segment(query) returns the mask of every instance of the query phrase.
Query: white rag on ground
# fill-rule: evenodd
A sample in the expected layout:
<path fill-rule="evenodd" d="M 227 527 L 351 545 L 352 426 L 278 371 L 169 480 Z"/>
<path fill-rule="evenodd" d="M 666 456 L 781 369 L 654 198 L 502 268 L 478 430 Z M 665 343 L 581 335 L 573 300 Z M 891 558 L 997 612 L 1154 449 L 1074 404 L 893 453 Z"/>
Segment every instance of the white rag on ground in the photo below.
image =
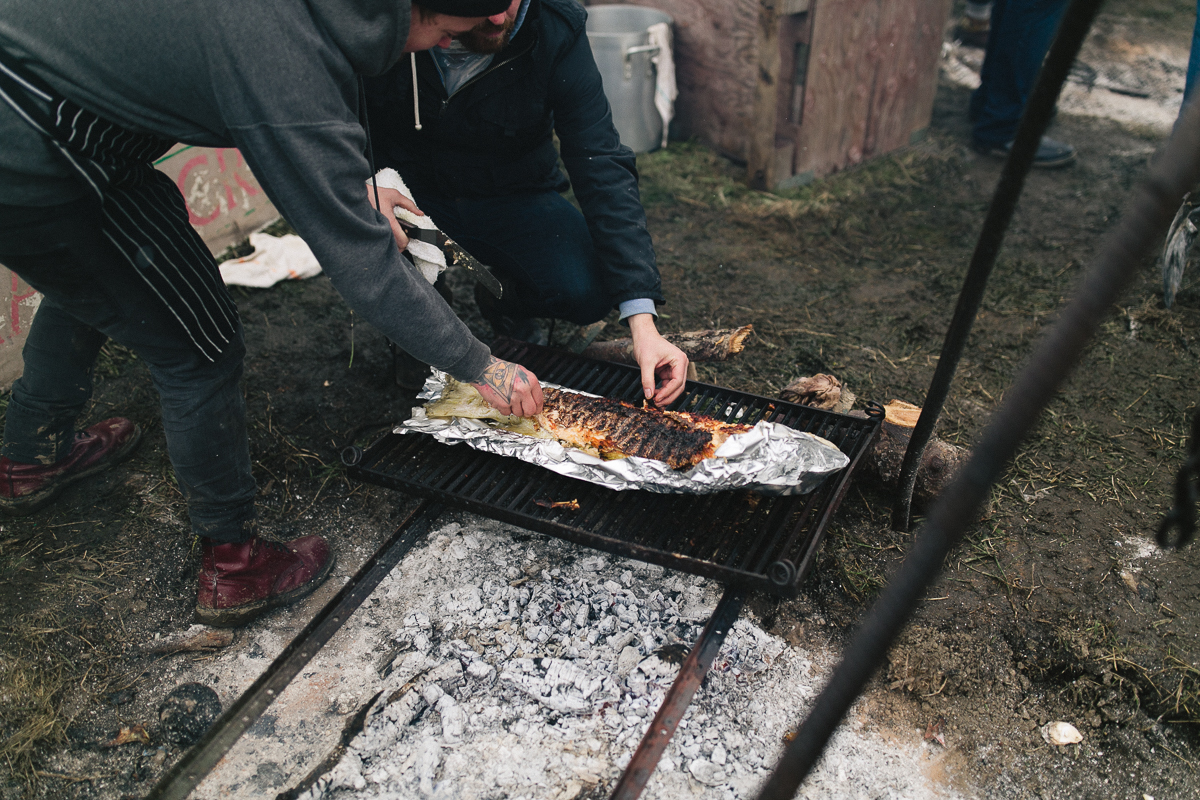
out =
<path fill-rule="evenodd" d="M 254 250 L 252 254 L 243 258 L 227 260 L 218 266 L 225 284 L 262 288 L 267 288 L 282 280 L 310 278 L 321 273 L 321 267 L 306 243 L 298 235 L 290 234 L 278 237 L 262 233 L 250 234 L 249 241 Z"/>
<path fill-rule="evenodd" d="M 661 146 L 666 147 L 668 140 L 668 128 L 674 114 L 674 104 L 677 94 L 672 47 L 672 31 L 669 23 L 663 22 L 652 25 L 648 28 L 649 44 L 660 48 L 650 59 L 656 65 L 655 106 L 663 120 L 662 138 Z"/>
<path fill-rule="evenodd" d="M 447 268 L 445 256 L 441 248 L 431 243 L 410 239 L 406 249 L 420 272 L 430 284 L 435 283 L 439 274 Z M 412 200 L 412 194 L 399 174 L 393 168 L 385 168 L 376 173 L 375 179 L 380 188 L 387 188 L 395 190 Z M 398 219 L 415 227 L 427 230 L 438 230 L 436 225 L 429 216 L 419 216 L 399 206 L 394 206 L 394 214 Z M 368 191 L 373 191 L 371 181 L 367 181 Z"/>

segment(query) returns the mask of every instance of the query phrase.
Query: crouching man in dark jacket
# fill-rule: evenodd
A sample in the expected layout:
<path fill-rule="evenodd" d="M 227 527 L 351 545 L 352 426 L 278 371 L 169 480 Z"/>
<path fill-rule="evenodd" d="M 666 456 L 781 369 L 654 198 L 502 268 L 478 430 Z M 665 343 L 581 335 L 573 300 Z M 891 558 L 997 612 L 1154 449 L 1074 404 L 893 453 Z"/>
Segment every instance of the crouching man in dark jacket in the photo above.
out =
<path fill-rule="evenodd" d="M 586 11 L 574 0 L 512 0 L 509 7 L 448 45 L 414 55 L 366 83 L 371 133 L 379 166 L 397 169 L 420 207 L 443 231 L 495 271 L 506 289 L 500 301 L 476 289 L 480 310 L 498 334 L 531 339 L 534 318 L 545 317 L 586 324 L 602 319 L 615 305 L 630 328 L 646 396 L 661 404 L 672 402 L 683 390 L 688 357 L 657 333 L 655 305 L 662 302 L 661 284 L 638 190 L 635 157 L 620 141 L 585 32 Z M 554 133 L 583 214 L 560 195 L 569 185 L 559 168 Z M 387 217 L 401 194 L 380 189 L 380 201 Z"/>

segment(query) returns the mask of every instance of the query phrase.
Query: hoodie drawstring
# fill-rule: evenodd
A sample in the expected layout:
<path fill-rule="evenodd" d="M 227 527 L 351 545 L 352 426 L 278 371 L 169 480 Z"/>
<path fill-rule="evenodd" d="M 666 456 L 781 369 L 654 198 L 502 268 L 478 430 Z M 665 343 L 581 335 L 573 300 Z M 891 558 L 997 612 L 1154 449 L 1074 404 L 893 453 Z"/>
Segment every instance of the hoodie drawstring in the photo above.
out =
<path fill-rule="evenodd" d="M 372 184 L 374 191 L 375 207 L 378 212 L 381 208 L 379 198 L 374 159 L 366 103 L 365 83 L 362 76 L 358 74 L 357 78 L 359 98 L 359 121 L 366 135 L 366 155 L 372 179 Z"/>
<path fill-rule="evenodd" d="M 418 89 L 417 82 L 417 76 L 416 53 L 410 53 L 410 59 L 412 76 L 413 94 L 413 99 L 415 126 L 415 130 L 420 131 L 422 128 L 419 111 L 419 102 L 417 93 Z"/>

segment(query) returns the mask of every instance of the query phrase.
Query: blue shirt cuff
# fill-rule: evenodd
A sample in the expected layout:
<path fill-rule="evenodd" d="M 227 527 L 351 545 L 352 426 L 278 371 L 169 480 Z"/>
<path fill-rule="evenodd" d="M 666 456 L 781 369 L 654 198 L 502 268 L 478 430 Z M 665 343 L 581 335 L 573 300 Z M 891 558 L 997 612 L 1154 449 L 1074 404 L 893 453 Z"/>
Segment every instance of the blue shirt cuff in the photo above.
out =
<path fill-rule="evenodd" d="M 622 301 L 618 306 L 619 312 L 619 320 L 623 321 L 628 317 L 636 314 L 649 313 L 657 317 L 655 302 L 651 299 L 645 298 Z"/>

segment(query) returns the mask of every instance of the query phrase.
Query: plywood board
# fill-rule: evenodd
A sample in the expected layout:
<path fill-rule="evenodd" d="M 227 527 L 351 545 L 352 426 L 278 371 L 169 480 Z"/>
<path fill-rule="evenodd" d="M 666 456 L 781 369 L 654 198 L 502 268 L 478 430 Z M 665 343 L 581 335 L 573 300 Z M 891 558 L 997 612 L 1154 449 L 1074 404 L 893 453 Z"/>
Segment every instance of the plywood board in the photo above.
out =
<path fill-rule="evenodd" d="M 943 28 L 949 12 L 950 0 L 885 2 L 880 7 L 878 45 L 881 56 L 864 149 L 866 157 L 887 153 L 909 144 L 914 134 L 928 126 L 937 85 L 938 61 L 940 57 Z"/>
<path fill-rule="evenodd" d="M 0 391 L 7 391 L 22 372 L 21 348 L 27 336 L 29 326 L 40 303 L 41 296 L 16 275 L 0 265 Z"/>
<path fill-rule="evenodd" d="M 776 133 L 778 125 L 779 104 L 784 102 L 780 95 L 780 58 L 779 33 L 780 21 L 775 0 L 760 0 L 758 27 L 758 40 L 753 121 L 750 129 L 748 159 L 748 178 L 751 188 L 765 190 L 772 188 L 776 182 Z"/>
<path fill-rule="evenodd" d="M 950 12 L 950 0 L 654 0 L 643 4 L 668 12 L 675 19 L 675 64 L 679 88 L 674 136 L 696 137 L 726 155 L 747 162 L 751 181 L 777 186 L 847 168 L 909 144 L 928 125 L 936 86 L 942 33 Z M 793 92 L 795 42 L 808 44 L 804 92 Z M 773 9 L 778 24 L 764 24 L 763 9 Z M 773 143 L 769 129 L 772 117 L 776 124 Z M 778 93 L 768 95 L 772 83 Z"/>
<path fill-rule="evenodd" d="M 236 149 L 217 149 L 177 145 L 155 165 L 175 181 L 187 204 L 190 220 L 212 252 L 219 253 L 279 216 Z M 41 297 L 9 270 L 0 265 L 0 391 L 7 391 L 22 372 L 21 349 Z"/>
<path fill-rule="evenodd" d="M 178 145 L 156 163 L 157 168 L 169 175 L 180 189 L 188 208 L 190 221 L 213 252 L 217 254 L 277 218 L 278 214 L 246 164 L 239 151 L 232 148 L 208 148 Z"/>
<path fill-rule="evenodd" d="M 796 134 L 795 169 L 797 173 L 810 172 L 821 175 L 862 162 L 865 152 L 866 132 L 871 100 L 874 94 L 878 60 L 877 35 L 880 7 L 880 0 L 818 0 L 814 3 L 812 39 L 803 110 L 803 122 Z"/>

